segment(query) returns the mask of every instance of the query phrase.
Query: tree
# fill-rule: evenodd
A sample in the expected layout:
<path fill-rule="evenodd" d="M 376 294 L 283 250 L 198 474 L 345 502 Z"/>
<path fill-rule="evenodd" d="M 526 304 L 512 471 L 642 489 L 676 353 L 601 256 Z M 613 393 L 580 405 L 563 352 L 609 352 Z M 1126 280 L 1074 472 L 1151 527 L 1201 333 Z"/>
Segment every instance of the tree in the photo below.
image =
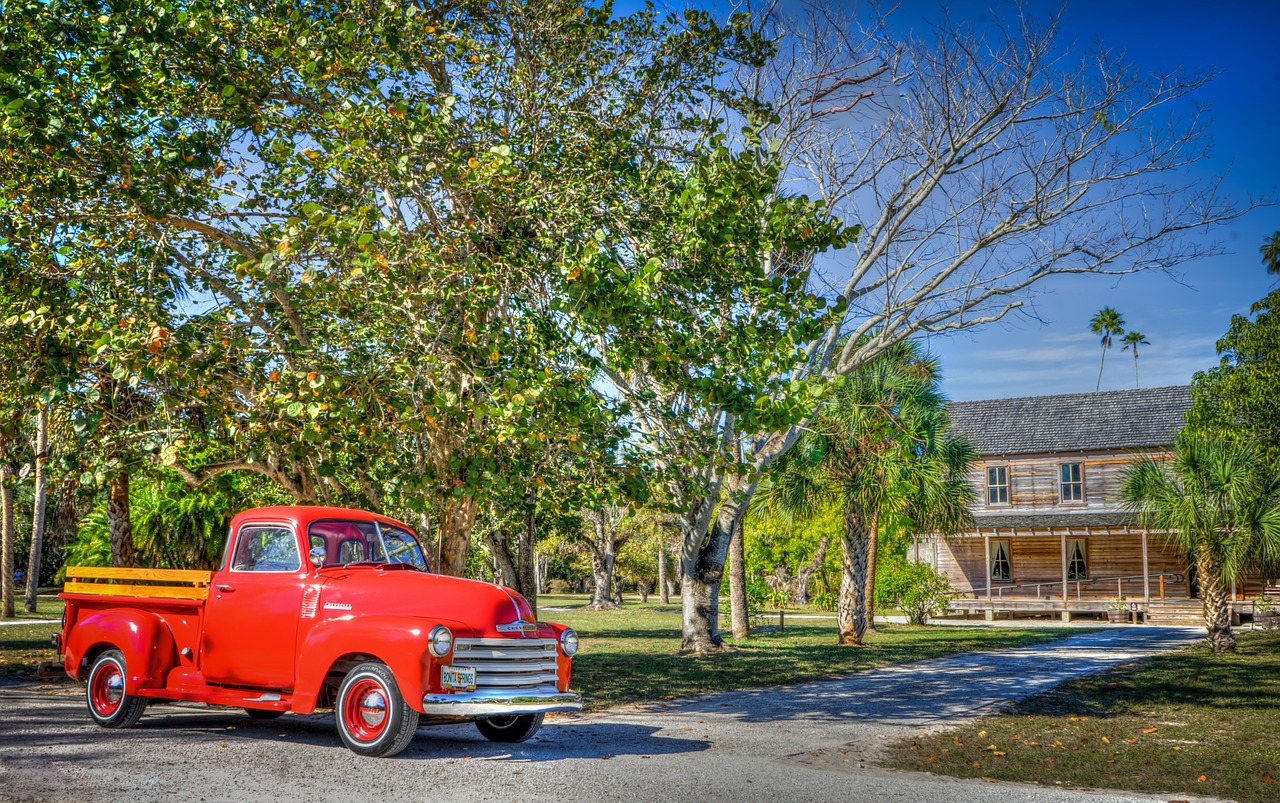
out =
<path fill-rule="evenodd" d="M 1265 238 L 1262 245 L 1259 249 L 1262 263 L 1268 274 L 1280 275 L 1280 230 Z"/>
<path fill-rule="evenodd" d="M 1139 345 L 1151 345 L 1146 339 L 1144 334 L 1134 331 L 1130 331 L 1124 334 L 1123 342 L 1123 350 L 1128 350 L 1132 349 L 1135 367 L 1135 388 L 1140 387 L 1138 369 Z"/>
<path fill-rule="evenodd" d="M 176 326 L 162 319 L 164 353 L 175 357 L 157 379 L 166 440 L 156 457 L 195 487 L 225 472 L 257 472 L 277 483 L 299 502 L 399 503 L 434 517 L 441 571 L 461 573 L 476 517 L 491 498 L 507 441 L 527 442 L 578 425 L 577 419 L 542 415 L 540 401 L 568 380 L 590 392 L 597 368 L 592 334 L 628 316 L 636 329 L 647 302 L 683 255 L 664 251 L 667 235 L 692 222 L 667 216 L 679 203 L 692 210 L 700 196 L 734 197 L 742 176 L 709 145 L 722 123 L 686 113 L 709 97 L 728 60 L 753 58 L 765 45 L 739 22 L 716 26 L 702 12 L 664 18 L 651 10 L 615 17 L 612 7 L 567 0 L 544 3 L 364 4 L 358 9 L 289 2 L 142 3 L 126 15 L 103 14 L 93 2 L 32 2 L 14 11 L 26 21 L 4 76 L 8 110 L 0 150 L 18 155 L 2 179 L 16 211 L 7 239 L 30 248 L 60 236 L 88 245 L 87 231 L 133 231 L 209 308 Z M 46 154 L 66 152 L 78 157 L 54 171 Z M 626 251 L 627 237 L 652 239 L 651 248 Z M 613 397 L 598 393 L 582 417 Z M 772 206 L 778 214 L 805 206 L 794 202 Z M 75 274 L 71 259 L 51 267 Z"/>
<path fill-rule="evenodd" d="M 1268 469 L 1252 449 L 1244 445 L 1185 430 L 1175 440 L 1172 462 L 1147 458 L 1126 470 L 1122 478 L 1121 496 L 1148 529 L 1165 533 L 1169 542 L 1195 560 L 1209 643 L 1214 652 L 1230 652 L 1236 649 L 1226 584 L 1252 568 L 1280 566 L 1280 476 Z"/>
<path fill-rule="evenodd" d="M 1125 319 L 1112 307 L 1103 307 L 1090 321 L 1090 331 L 1101 336 L 1102 356 L 1100 363 L 1100 369 L 1096 385 L 1095 391 L 1099 390 L 1103 369 L 1105 365 L 1105 353 L 1112 344 L 1113 337 L 1124 334 Z M 1135 349 L 1135 368 L 1136 366 L 1136 347 Z"/>
<path fill-rule="evenodd" d="M 33 503 L 33 515 L 30 550 L 27 571 L 24 610 L 28 613 L 36 613 L 38 589 L 42 563 L 47 501 L 47 490 L 48 474 L 45 465 L 48 457 L 49 441 L 49 403 L 45 402 L 39 406 L 37 413 L 36 438 L 33 459 L 35 493 Z"/>
<path fill-rule="evenodd" d="M 1221 361 L 1216 367 L 1194 374 L 1192 385 L 1193 406 L 1188 415 L 1188 425 L 1198 430 L 1210 432 L 1220 438 L 1237 440 L 1256 448 L 1273 469 L 1280 472 L 1280 291 L 1273 291 L 1251 307 L 1251 315 L 1233 315 L 1227 333 L 1215 344 Z"/>
<path fill-rule="evenodd" d="M 778 513 L 805 515 L 827 494 L 839 500 L 842 511 L 842 577 L 838 609 L 838 643 L 859 646 L 874 617 L 874 544 L 883 518 L 895 513 L 906 515 L 925 528 L 952 533 L 968 519 L 966 502 L 972 494 L 965 475 L 972 450 L 962 441 L 946 436 L 945 400 L 938 387 L 940 379 L 936 361 L 922 355 L 914 342 L 896 344 L 860 372 L 840 383 L 818 413 L 797 447 L 779 461 L 771 488 L 761 501 Z"/>
<path fill-rule="evenodd" d="M 797 270 L 784 275 L 836 290 L 830 323 L 819 335 L 807 335 L 808 319 L 784 324 L 785 343 L 798 346 L 760 404 L 789 402 L 799 409 L 779 426 L 722 414 L 726 409 L 688 405 L 683 385 L 654 381 L 618 390 L 638 414 L 650 407 L 663 427 L 645 434 L 657 454 L 681 454 L 683 432 L 698 429 L 705 452 L 742 444 L 742 458 L 713 468 L 692 463 L 683 471 L 685 623 L 682 639 L 685 650 L 713 653 L 719 645 L 712 591 L 720 583 L 732 533 L 751 502 L 761 472 L 792 447 L 830 380 L 855 373 L 890 346 L 922 333 L 944 333 L 989 323 L 1023 308 L 1048 277 L 1080 274 L 1119 275 L 1146 270 L 1167 270 L 1218 248 L 1186 233 L 1241 214 L 1220 196 L 1220 180 L 1187 185 L 1185 167 L 1205 157 L 1206 123 L 1191 101 L 1208 76 L 1137 70 L 1110 51 L 1065 55 L 1055 19 L 1041 20 L 1022 8 L 1015 19 L 979 33 L 947 17 L 928 27 L 928 38 L 886 36 L 884 29 L 867 30 L 832 6 L 811 7 L 807 18 L 791 18 L 780 4 L 756 21 L 777 50 L 767 63 L 742 65 L 732 87 L 772 108 L 777 118 L 764 132 L 784 163 L 772 192 L 799 185 L 811 188 L 827 219 L 860 222 L 856 247 L 836 250 L 828 257 L 802 250 Z M 749 329 L 765 316 L 745 316 L 736 325 Z"/>

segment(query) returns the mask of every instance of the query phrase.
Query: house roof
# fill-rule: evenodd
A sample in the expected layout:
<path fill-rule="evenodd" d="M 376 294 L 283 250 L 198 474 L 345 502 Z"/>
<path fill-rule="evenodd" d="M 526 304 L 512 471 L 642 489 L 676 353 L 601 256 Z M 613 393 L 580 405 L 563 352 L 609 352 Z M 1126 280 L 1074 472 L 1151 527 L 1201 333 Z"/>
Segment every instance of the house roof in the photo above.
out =
<path fill-rule="evenodd" d="M 1049 528 L 1117 527 L 1135 525 L 1139 522 L 1134 514 L 1122 512 L 1081 512 L 1074 513 L 974 515 L 974 528 L 979 531 L 990 528 L 1012 528 L 1022 530 Z"/>
<path fill-rule="evenodd" d="M 1189 386 L 1170 386 L 1155 388 L 958 402 L 948 404 L 951 432 L 965 436 L 982 456 L 1163 447 L 1171 446 L 1191 405 Z"/>

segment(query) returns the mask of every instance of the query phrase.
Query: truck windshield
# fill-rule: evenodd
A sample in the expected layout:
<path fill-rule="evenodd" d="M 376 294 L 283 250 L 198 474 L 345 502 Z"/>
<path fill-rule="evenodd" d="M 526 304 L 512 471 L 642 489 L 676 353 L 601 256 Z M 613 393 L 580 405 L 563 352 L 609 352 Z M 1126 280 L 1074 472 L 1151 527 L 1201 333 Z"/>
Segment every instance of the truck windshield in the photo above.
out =
<path fill-rule="evenodd" d="M 382 563 L 411 565 L 423 571 L 429 570 L 419 543 L 413 534 L 403 528 L 372 521 L 344 520 L 321 520 L 311 523 L 308 533 L 313 563 L 322 566 L 340 566 L 352 563 Z M 316 561 L 322 556 L 323 562 Z"/>

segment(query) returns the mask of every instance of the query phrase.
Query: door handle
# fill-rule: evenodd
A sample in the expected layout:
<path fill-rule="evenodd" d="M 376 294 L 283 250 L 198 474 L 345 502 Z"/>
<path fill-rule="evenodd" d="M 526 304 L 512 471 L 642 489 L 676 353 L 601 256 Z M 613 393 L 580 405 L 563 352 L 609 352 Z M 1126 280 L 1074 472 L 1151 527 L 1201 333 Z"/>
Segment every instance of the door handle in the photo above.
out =
<path fill-rule="evenodd" d="M 225 592 L 235 592 L 235 586 L 220 584 L 215 586 L 218 591 Z"/>

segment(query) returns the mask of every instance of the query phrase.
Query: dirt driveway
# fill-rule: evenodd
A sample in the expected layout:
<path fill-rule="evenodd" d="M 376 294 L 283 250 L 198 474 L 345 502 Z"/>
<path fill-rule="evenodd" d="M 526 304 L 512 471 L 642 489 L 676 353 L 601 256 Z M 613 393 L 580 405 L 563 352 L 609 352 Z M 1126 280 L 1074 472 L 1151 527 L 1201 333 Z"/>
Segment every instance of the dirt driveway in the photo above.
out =
<path fill-rule="evenodd" d="M 1151 800 L 1143 796 L 954 780 L 878 769 L 871 764 L 882 744 L 924 730 L 942 727 L 1074 677 L 1192 642 L 1204 632 L 1179 628 L 1117 627 L 1029 648 L 962 654 L 925 662 L 863 672 L 844 679 L 703 697 L 551 719 L 533 741 L 515 747 L 484 742 L 472 725 L 423 727 L 407 751 L 391 759 L 361 759 L 340 746 L 330 715 L 289 716 L 274 722 L 256 722 L 237 711 L 164 705 L 152 707 L 137 728 L 108 732 L 94 727 L 85 712 L 80 686 L 65 684 L 0 686 L 0 798 L 8 800 L 251 801 L 381 800 L 620 801 L 768 800 L 783 801 L 984 801 Z"/>

